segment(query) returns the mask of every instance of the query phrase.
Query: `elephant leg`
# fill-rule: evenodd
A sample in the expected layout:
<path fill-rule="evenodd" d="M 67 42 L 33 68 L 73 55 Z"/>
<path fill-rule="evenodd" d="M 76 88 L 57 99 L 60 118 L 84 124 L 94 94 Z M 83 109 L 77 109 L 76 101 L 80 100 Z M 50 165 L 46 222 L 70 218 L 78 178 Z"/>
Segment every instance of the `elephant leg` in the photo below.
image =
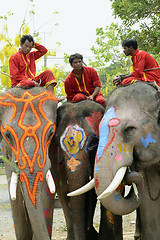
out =
<path fill-rule="evenodd" d="M 100 223 L 99 238 L 97 239 L 102 240 L 106 240 L 110 239 L 115 240 L 123 240 L 122 227 L 122 217 L 117 215 L 115 215 L 110 212 L 104 208 L 102 204 L 101 205 L 101 218 Z"/>
<path fill-rule="evenodd" d="M 96 206 L 97 201 L 97 197 L 95 193 L 95 190 L 94 189 L 90 191 L 86 194 L 86 214 L 87 212 L 86 217 L 86 236 L 87 240 L 91 240 L 95 239 L 94 240 L 98 239 L 98 234 L 94 227 L 93 226 L 93 222 L 94 214 Z"/>
<path fill-rule="evenodd" d="M 140 237 L 140 233 L 141 232 L 140 228 L 141 230 L 140 221 L 141 223 L 140 218 L 140 214 L 139 207 L 136 211 L 136 227 L 134 237 L 135 240 L 140 240 L 141 238 Z"/>

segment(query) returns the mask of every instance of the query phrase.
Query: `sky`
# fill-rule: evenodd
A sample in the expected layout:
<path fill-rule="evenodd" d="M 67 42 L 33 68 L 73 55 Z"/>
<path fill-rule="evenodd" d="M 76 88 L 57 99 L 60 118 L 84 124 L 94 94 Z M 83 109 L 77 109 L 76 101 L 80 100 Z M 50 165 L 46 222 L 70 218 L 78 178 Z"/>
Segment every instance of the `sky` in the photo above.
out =
<path fill-rule="evenodd" d="M 8 18 L 9 36 L 14 37 L 19 31 L 20 26 L 24 18 L 30 27 L 32 35 L 34 30 L 38 30 L 42 39 L 42 43 L 44 44 L 46 48 L 56 50 L 56 56 L 54 61 L 61 64 L 61 59 L 65 53 L 70 55 L 77 52 L 82 54 L 86 60 L 93 57 L 93 53 L 89 50 L 94 44 L 96 40 L 96 27 L 104 27 L 111 24 L 111 22 L 115 21 L 112 15 L 111 5 L 110 0 L 83 0 L 79 1 L 73 0 L 33 0 L 33 4 L 28 0 L 5 0 L 1 6 L 0 11 L 0 16 L 4 16 L 8 12 L 12 12 L 15 14 Z M 35 13 L 34 17 L 30 18 L 28 13 L 32 9 Z M 62 43 L 58 48 L 57 42 Z M 59 14 L 53 14 L 56 10 Z M 58 26 L 55 24 L 58 23 Z M 34 3 L 34 7 L 32 6 Z"/>

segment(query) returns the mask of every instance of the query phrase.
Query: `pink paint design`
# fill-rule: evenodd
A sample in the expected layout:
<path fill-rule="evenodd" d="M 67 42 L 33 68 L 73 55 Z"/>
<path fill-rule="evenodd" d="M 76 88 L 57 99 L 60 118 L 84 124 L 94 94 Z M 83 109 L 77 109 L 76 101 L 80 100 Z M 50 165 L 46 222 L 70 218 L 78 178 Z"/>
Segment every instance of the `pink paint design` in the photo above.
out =
<path fill-rule="evenodd" d="M 51 215 L 49 209 L 45 209 L 44 212 L 45 219 L 46 218 L 51 218 Z"/>
<path fill-rule="evenodd" d="M 55 195 L 51 193 L 48 186 L 46 186 L 45 189 L 45 191 L 48 197 L 53 200 L 54 196 Z"/>
<path fill-rule="evenodd" d="M 47 224 L 47 229 L 50 237 L 51 239 L 52 229 L 52 228 L 50 224 Z"/>
<path fill-rule="evenodd" d="M 122 159 L 122 155 L 121 154 L 117 154 L 115 158 L 116 158 L 117 162 L 121 161 Z"/>
<path fill-rule="evenodd" d="M 99 185 L 99 181 L 97 177 L 95 179 L 95 188 L 97 189 Z"/>
<path fill-rule="evenodd" d="M 99 124 L 101 120 L 102 115 L 101 112 L 94 112 L 93 110 L 92 115 L 91 117 L 87 117 L 85 118 L 89 126 L 93 129 L 97 136 L 99 136 Z"/>
<path fill-rule="evenodd" d="M 108 125 L 110 127 L 116 126 L 120 123 L 120 119 L 116 118 L 112 118 L 114 119 L 110 119 Z"/>

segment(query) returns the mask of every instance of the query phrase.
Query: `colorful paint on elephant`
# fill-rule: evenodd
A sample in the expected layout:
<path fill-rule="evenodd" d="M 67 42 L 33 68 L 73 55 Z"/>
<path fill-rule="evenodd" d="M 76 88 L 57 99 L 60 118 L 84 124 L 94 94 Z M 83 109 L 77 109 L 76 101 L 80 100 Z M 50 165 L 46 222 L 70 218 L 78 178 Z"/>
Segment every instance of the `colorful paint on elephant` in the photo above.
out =
<path fill-rule="evenodd" d="M 146 138 L 141 137 L 141 142 L 145 149 L 146 148 L 147 148 L 148 145 L 152 143 L 156 143 L 156 140 L 152 138 L 151 134 L 152 136 L 151 132 L 150 134 L 148 134 Z"/>
<path fill-rule="evenodd" d="M 118 136 L 116 135 L 121 136 L 118 131 L 116 127 L 120 124 L 120 120 L 121 119 L 117 118 L 116 112 L 116 108 L 113 106 L 108 109 L 108 110 L 104 116 L 100 124 L 100 139 L 97 151 L 96 159 L 95 172 L 95 188 L 97 189 L 99 185 L 99 181 L 97 175 L 97 174 L 99 170 L 98 163 L 103 155 L 105 155 L 110 170 L 109 172 L 112 177 L 112 173 L 110 165 L 112 162 L 116 161 L 117 166 L 118 162 L 122 161 L 123 156 L 127 157 L 127 155 L 131 157 L 131 145 L 126 143 L 122 143 L 122 139 L 116 137 Z M 120 139 L 120 141 L 115 141 L 115 139 Z"/>
<path fill-rule="evenodd" d="M 116 109 L 113 105 L 112 107 L 110 107 L 102 119 L 100 125 L 99 130 L 100 128 L 100 139 L 98 148 L 96 156 L 96 162 L 98 162 L 103 154 L 104 150 L 111 144 L 115 135 L 114 131 L 116 131 L 115 128 L 112 129 L 113 135 L 110 142 L 108 142 L 108 137 L 110 132 L 110 128 L 116 126 L 120 123 L 120 121 L 117 117 L 116 113 Z"/>
<path fill-rule="evenodd" d="M 97 112 L 93 111 L 91 117 L 85 117 L 85 119 L 90 127 L 93 129 L 97 137 L 98 135 L 99 137 L 99 128 L 96 126 L 99 126 L 100 120 L 101 122 L 102 114 L 101 112 Z"/>
<path fill-rule="evenodd" d="M 110 223 L 113 224 L 114 224 L 114 221 L 113 214 L 109 211 L 107 209 L 106 214 L 107 218 Z"/>
<path fill-rule="evenodd" d="M 76 160 L 76 156 L 82 148 L 83 148 L 86 137 L 86 136 L 83 129 L 77 125 L 73 126 L 71 125 L 67 127 L 65 131 L 61 137 L 60 141 L 62 149 L 68 154 L 70 158 L 68 159 L 67 164 L 67 165 L 71 172 L 75 172 L 78 166 L 81 165 L 81 161 L 77 159 Z"/>
<path fill-rule="evenodd" d="M 25 184 L 31 201 L 36 208 L 36 194 L 39 180 L 41 183 L 44 177 L 42 171 L 45 165 L 47 156 L 46 157 L 47 152 L 47 148 L 55 131 L 55 125 L 47 117 L 43 109 L 42 104 L 46 101 L 50 100 L 57 101 L 55 97 L 50 93 L 46 91 L 40 93 L 36 95 L 32 95 L 29 91 L 25 91 L 19 98 L 14 96 L 10 93 L 7 93 L 4 97 L 0 97 L 0 106 L 13 108 L 13 112 L 11 117 L 6 126 L 1 125 L 1 132 L 5 140 L 7 141 L 15 156 L 15 161 L 18 165 L 19 169 L 21 170 L 20 174 L 20 178 L 21 182 L 25 181 Z M 17 126 L 22 130 L 22 134 L 18 136 L 15 130 L 10 123 L 13 121 L 16 116 L 17 112 L 17 106 L 19 102 L 23 105 L 17 121 Z M 26 167 L 28 167 L 31 175 L 35 174 L 34 173 L 34 169 L 35 163 L 39 166 L 39 169 L 34 176 L 34 180 L 31 187 L 28 177 L 24 171 Z M 35 119 L 35 124 L 32 122 L 26 124 L 26 119 L 27 111 L 31 111 Z M 29 156 L 29 155 L 25 148 L 25 144 L 30 138 L 34 144 L 30 147 L 30 151 L 33 153 Z M 10 134 L 11 133 L 15 143 L 15 146 L 12 145 L 5 136 L 9 130 Z M 43 130 L 42 135 L 40 140 L 37 135 L 37 130 L 43 125 Z M 52 127 L 52 134 L 49 139 L 46 139 L 46 134 Z M 34 104 L 34 100 L 38 101 L 38 109 L 35 109 Z M 41 145 L 43 156 L 38 153 Z M 21 163 L 19 158 L 21 151 Z M 45 123 L 46 124 L 42 123 L 42 117 Z M 30 157 L 32 155 L 31 159 Z"/>

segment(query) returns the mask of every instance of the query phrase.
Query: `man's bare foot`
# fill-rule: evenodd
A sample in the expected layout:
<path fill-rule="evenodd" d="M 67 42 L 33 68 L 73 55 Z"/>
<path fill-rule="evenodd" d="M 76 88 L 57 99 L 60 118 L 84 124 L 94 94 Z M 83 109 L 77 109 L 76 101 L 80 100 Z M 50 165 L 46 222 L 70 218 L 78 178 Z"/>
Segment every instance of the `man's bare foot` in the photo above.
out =
<path fill-rule="evenodd" d="M 160 92 L 160 86 L 158 86 L 158 85 L 155 81 L 153 82 L 152 82 L 147 83 L 152 86 L 159 92 Z"/>

